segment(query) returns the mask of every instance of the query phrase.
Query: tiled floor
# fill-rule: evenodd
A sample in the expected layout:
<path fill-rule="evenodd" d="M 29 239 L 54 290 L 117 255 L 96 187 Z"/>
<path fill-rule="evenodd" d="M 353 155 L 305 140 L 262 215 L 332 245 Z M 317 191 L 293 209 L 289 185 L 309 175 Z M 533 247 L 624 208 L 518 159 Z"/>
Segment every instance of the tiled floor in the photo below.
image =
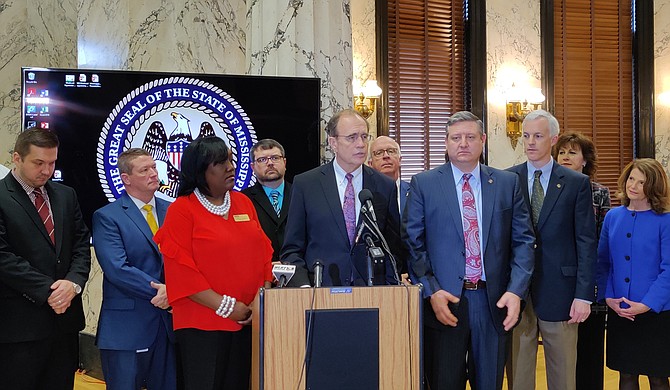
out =
<path fill-rule="evenodd" d="M 100 390 L 105 389 L 104 383 L 94 378 L 81 374 L 77 374 L 75 378 L 75 390 Z M 537 372 L 537 390 L 546 390 L 546 376 L 543 350 L 540 345 L 538 357 Z M 618 373 L 606 368 L 605 371 L 605 390 L 616 390 L 618 387 Z M 640 389 L 643 390 L 649 390 L 649 385 L 647 379 L 642 377 Z M 506 389 L 506 383 L 502 388 Z"/>

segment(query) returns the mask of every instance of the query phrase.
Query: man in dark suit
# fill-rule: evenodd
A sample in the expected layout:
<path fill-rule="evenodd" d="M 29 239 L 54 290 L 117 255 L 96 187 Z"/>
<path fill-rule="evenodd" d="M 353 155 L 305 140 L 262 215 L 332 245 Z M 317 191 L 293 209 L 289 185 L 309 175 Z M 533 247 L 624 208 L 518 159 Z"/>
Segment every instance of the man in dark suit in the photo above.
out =
<path fill-rule="evenodd" d="M 293 185 L 285 238 L 281 256 L 282 262 L 297 265 L 296 273 L 291 280 L 291 285 L 298 286 L 310 285 L 313 281 L 314 264 L 318 260 L 324 265 L 323 286 L 365 285 L 368 278 L 366 259 L 367 249 L 362 240 L 355 242 L 356 233 L 361 223 L 359 192 L 364 189 L 370 190 L 373 196 L 372 203 L 378 224 L 398 262 L 402 261 L 404 257 L 399 255 L 399 234 L 400 224 L 395 185 L 389 178 L 364 165 L 366 159 L 369 136 L 369 124 L 356 110 L 347 109 L 335 114 L 329 121 L 326 127 L 329 145 L 335 153 L 335 158 L 329 163 L 296 176 Z M 386 266 L 388 283 L 395 283 L 398 277 L 388 260 Z"/>
<path fill-rule="evenodd" d="M 148 389 L 176 389 L 176 364 L 172 321 L 165 287 L 162 256 L 153 240 L 153 235 L 164 219 L 169 202 L 153 196 L 160 185 L 155 161 L 148 152 L 142 149 L 132 148 L 122 153 L 118 159 L 118 167 L 125 189 L 120 198 L 96 211 L 93 216 L 93 242 L 98 260 L 104 273 L 102 306 L 99 319 L 96 341 L 101 353 L 102 367 L 108 389 L 138 389 L 145 385 Z"/>
<path fill-rule="evenodd" d="M 78 332 L 84 328 L 84 316 L 80 294 L 88 278 L 90 267 L 89 231 L 82 218 L 75 191 L 71 188 L 49 181 L 53 173 L 58 153 L 58 139 L 55 134 L 43 129 L 30 129 L 19 134 L 14 148 L 13 159 L 15 167 L 0 183 L 0 311 L 2 315 L 0 322 L 0 380 L 4 389 L 73 389 L 74 374 L 78 367 Z"/>
<path fill-rule="evenodd" d="M 474 389 L 501 389 L 510 331 L 519 319 L 521 301 L 526 295 L 533 269 L 533 250 L 534 240 L 529 212 L 524 202 L 519 179 L 516 175 L 479 164 L 486 138 L 481 121 L 472 112 L 457 112 L 447 120 L 446 146 L 450 162 L 432 170 L 415 175 L 411 182 L 411 189 L 403 219 L 405 228 L 403 236 L 409 251 L 408 263 L 413 277 L 424 285 L 424 367 L 429 389 L 465 389 L 467 379 Z"/>
<path fill-rule="evenodd" d="M 252 168 L 257 180 L 255 185 L 241 191 L 252 200 L 262 228 L 266 235 L 271 241 L 274 252 L 272 262 L 278 262 L 284 238 L 291 193 L 291 184 L 284 180 L 286 169 L 286 158 L 283 146 L 273 139 L 264 139 L 259 141 L 251 148 Z"/>
<path fill-rule="evenodd" d="M 551 158 L 551 149 L 559 135 L 559 124 L 555 117 L 547 111 L 537 110 L 530 113 L 523 121 L 523 141 L 528 161 L 511 168 L 520 178 L 525 201 L 531 210 L 536 237 L 535 261 L 536 265 L 531 285 L 529 302 L 526 306 L 520 323 L 514 331 L 512 352 L 508 377 L 512 389 L 534 389 L 538 335 L 542 336 L 547 369 L 547 388 L 566 390 L 575 389 L 576 359 L 578 324 L 588 319 L 595 283 L 596 241 L 590 179 L 586 176 L 559 165 Z"/>
<path fill-rule="evenodd" d="M 398 190 L 398 203 L 401 216 L 406 203 L 410 187 L 408 182 L 400 179 L 401 153 L 400 148 L 397 142 L 391 138 L 386 136 L 379 136 L 370 144 L 370 158 L 368 162 L 371 167 L 390 178 L 395 182 Z"/>

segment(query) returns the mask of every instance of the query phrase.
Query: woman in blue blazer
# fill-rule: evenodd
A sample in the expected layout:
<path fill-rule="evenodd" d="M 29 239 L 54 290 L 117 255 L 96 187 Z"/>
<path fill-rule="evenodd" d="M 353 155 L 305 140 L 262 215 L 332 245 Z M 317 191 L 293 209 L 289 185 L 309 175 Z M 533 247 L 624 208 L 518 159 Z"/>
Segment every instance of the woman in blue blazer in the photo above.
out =
<path fill-rule="evenodd" d="M 603 298 L 611 310 L 608 317 L 607 366 L 620 372 L 619 389 L 639 389 L 638 375 L 648 375 L 651 389 L 668 389 L 670 372 L 670 284 L 670 199 L 668 177 L 658 160 L 644 158 L 636 160 L 628 164 L 618 180 L 619 194 L 623 206 L 611 210 L 605 217 L 599 245 L 598 266 L 598 287 L 599 299 Z"/>

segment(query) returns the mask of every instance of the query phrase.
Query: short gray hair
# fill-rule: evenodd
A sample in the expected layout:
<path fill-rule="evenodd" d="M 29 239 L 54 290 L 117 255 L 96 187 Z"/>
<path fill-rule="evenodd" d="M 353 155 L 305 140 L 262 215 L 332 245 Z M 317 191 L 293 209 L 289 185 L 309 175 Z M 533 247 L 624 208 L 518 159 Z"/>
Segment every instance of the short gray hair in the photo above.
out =
<path fill-rule="evenodd" d="M 522 123 L 522 129 L 525 128 L 526 122 L 531 121 L 542 118 L 544 118 L 548 121 L 549 127 L 550 136 L 556 136 L 560 133 L 560 128 L 558 120 L 552 114 L 547 111 L 542 109 L 538 109 L 531 112 L 526 116 Z"/>
<path fill-rule="evenodd" d="M 477 116 L 472 113 L 468 111 L 460 111 L 455 113 L 447 119 L 446 126 L 446 132 L 448 136 L 449 131 L 449 127 L 457 123 L 462 122 L 476 122 L 480 135 L 484 134 L 483 126 L 483 122 Z"/>
<path fill-rule="evenodd" d="M 369 133 L 369 122 L 357 111 L 353 109 L 349 108 L 338 112 L 332 116 L 325 127 L 325 131 L 329 137 L 334 137 L 338 135 L 336 130 L 340 120 L 342 116 L 358 117 L 364 121 L 366 125 L 367 132 Z"/>

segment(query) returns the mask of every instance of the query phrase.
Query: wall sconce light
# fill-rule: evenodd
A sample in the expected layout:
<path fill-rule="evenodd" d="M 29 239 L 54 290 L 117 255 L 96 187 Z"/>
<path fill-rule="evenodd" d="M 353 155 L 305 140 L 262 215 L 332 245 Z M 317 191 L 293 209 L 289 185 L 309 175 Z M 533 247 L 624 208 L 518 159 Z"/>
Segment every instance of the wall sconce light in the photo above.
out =
<path fill-rule="evenodd" d="M 377 99 L 381 96 L 382 90 L 377 84 L 376 80 L 367 80 L 362 87 L 358 81 L 354 81 L 354 108 L 366 119 L 370 117 L 374 112 L 376 107 Z"/>
<path fill-rule="evenodd" d="M 546 97 L 542 93 L 540 88 L 528 88 L 524 89 L 515 87 L 513 83 L 512 86 L 507 92 L 506 97 L 506 133 L 511 142 L 512 147 L 516 148 L 518 140 L 522 134 L 522 123 L 526 116 L 532 111 L 540 108 Z"/>

